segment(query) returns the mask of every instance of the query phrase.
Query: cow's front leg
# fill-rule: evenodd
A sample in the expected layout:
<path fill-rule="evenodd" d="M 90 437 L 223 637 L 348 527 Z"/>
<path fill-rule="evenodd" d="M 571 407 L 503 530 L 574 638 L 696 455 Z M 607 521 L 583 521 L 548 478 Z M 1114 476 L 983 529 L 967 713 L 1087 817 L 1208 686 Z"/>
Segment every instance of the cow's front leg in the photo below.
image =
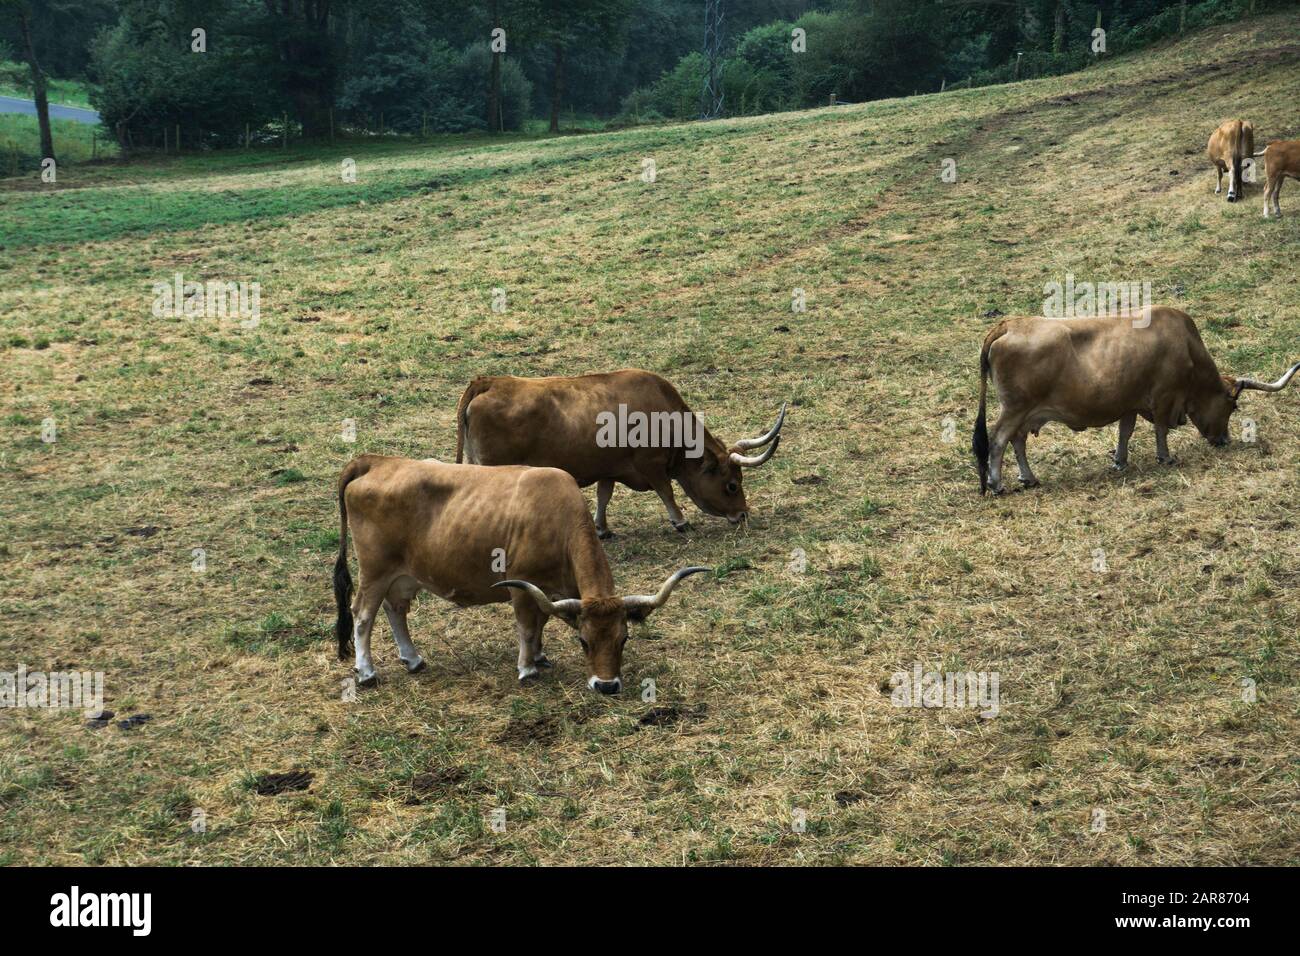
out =
<path fill-rule="evenodd" d="M 613 532 L 608 529 L 606 518 L 607 508 L 614 491 L 614 482 L 611 478 L 598 481 L 597 488 L 597 494 L 595 523 L 599 539 L 605 540 L 613 537 Z"/>
<path fill-rule="evenodd" d="M 1155 428 L 1156 441 L 1157 461 L 1161 464 L 1171 465 L 1176 463 L 1176 459 L 1170 454 L 1167 445 L 1168 427 L 1156 423 Z"/>
<path fill-rule="evenodd" d="M 1018 466 L 1020 483 L 1026 488 L 1037 487 L 1040 483 L 1031 470 L 1027 460 L 1026 447 L 1027 435 L 1023 433 L 1012 440 Z"/>
<path fill-rule="evenodd" d="M 651 483 L 652 487 L 663 503 L 668 513 L 671 523 L 675 530 L 682 532 L 690 531 L 690 524 L 677 506 L 671 480 L 666 476 Z"/>
<path fill-rule="evenodd" d="M 517 591 L 512 596 L 512 603 L 516 618 L 516 628 L 519 650 L 517 664 L 518 678 L 521 682 L 538 676 L 541 632 L 546 619 L 537 607 L 532 597 L 526 593 Z"/>
<path fill-rule="evenodd" d="M 534 664 L 539 668 L 548 668 L 552 667 L 552 663 L 542 649 L 542 644 L 543 632 L 548 619 L 544 616 L 539 618 L 534 634 L 533 644 L 534 650 Z"/>
<path fill-rule="evenodd" d="M 1128 445 L 1136 423 L 1136 415 L 1129 415 L 1122 418 L 1119 423 L 1118 443 L 1113 455 L 1112 469 L 1118 471 L 1123 469 L 1127 466 L 1128 458 Z"/>
<path fill-rule="evenodd" d="M 411 602 L 409 598 L 402 599 L 389 597 L 384 600 L 384 609 L 398 649 L 400 658 L 410 673 L 417 673 L 425 667 L 425 662 L 415 647 L 410 636 L 407 621 Z"/>

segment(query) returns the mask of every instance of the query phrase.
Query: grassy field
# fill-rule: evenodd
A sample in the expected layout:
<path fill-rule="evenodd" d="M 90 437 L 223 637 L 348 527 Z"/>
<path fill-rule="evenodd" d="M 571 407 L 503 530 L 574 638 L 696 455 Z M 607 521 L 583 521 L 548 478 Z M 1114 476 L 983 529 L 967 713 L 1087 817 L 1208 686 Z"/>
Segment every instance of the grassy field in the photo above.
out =
<path fill-rule="evenodd" d="M 1107 470 L 1115 429 L 1079 434 L 1055 426 L 1029 444 L 1041 489 L 981 500 L 966 446 L 978 394 L 978 344 L 999 313 L 1038 312 L 1050 280 L 1152 281 L 1157 299 L 1189 310 L 1224 372 L 1273 377 L 1300 355 L 1300 186 L 1283 189 L 1284 219 L 1264 222 L 1258 185 L 1235 207 L 1214 196 L 1204 140 L 1224 117 L 1252 118 L 1261 140 L 1300 134 L 1300 19 L 1292 13 L 1220 28 L 1073 76 L 830 110 L 594 135 L 242 153 L 70 169 L 52 190 L 26 176 L 0 191 L 0 416 L 0 668 L 103 670 L 111 711 L 153 718 L 137 728 L 89 728 L 78 711 L 0 710 L 0 862 L 101 864 L 474 863 L 1280 864 L 1298 862 L 1300 737 L 1300 390 L 1242 398 L 1259 440 L 1215 451 L 1185 427 L 1170 439 L 1180 465 L 1156 466 L 1151 428 L 1139 425 L 1127 473 Z M 547 631 L 556 667 L 533 687 L 517 686 L 512 618 L 504 606 L 462 611 L 423 595 L 410 621 L 429 669 L 406 676 L 382 621 L 374 637 L 381 684 L 348 703 L 329 634 L 338 470 L 360 451 L 452 457 L 456 398 L 473 375 L 576 373 L 631 365 L 664 372 L 727 442 L 765 427 L 782 400 L 792 407 L 777 457 L 745 479 L 754 521 L 737 531 L 686 506 L 696 530 L 672 532 L 654 495 L 615 493 L 607 552 L 621 588 L 641 591 L 688 562 L 719 569 L 689 582 L 628 644 L 620 698 L 590 694 L 577 643 L 554 622 Z M 891 707 L 889 678 L 914 666 L 999 673 L 1000 715 Z M 153 317 L 151 285 L 184 277 L 261 283 L 261 323 Z M 263 774 L 308 771 L 305 789 L 262 795 Z M 658 686 L 654 705 L 634 692 L 648 677 Z M 941 181 L 943 159 L 956 159 L 958 182 Z M 507 312 L 490 310 L 494 287 L 506 289 Z"/>

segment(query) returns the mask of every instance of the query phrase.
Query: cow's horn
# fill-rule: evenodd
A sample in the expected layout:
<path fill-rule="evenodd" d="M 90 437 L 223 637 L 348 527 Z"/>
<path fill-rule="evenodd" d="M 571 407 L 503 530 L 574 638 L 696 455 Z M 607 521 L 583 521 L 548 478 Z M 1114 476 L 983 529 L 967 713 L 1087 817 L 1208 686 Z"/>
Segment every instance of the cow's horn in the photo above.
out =
<path fill-rule="evenodd" d="M 661 607 L 666 601 L 679 581 L 690 575 L 703 572 L 711 572 L 713 568 L 698 566 L 690 566 L 677 571 L 668 578 L 656 595 L 632 595 L 622 597 L 624 607 L 628 610 L 638 609 L 651 610 Z"/>
<path fill-rule="evenodd" d="M 760 447 L 771 441 L 779 435 L 783 424 L 786 412 L 786 404 L 783 402 L 776 424 L 766 433 L 759 437 L 751 439 L 743 439 L 737 442 L 734 447 L 742 451 Z"/>
<path fill-rule="evenodd" d="M 528 582 L 520 580 L 505 580 L 492 585 L 492 587 L 510 587 L 524 590 L 530 594 L 543 612 L 549 615 L 562 615 L 569 616 L 578 614 L 581 609 L 582 603 L 580 599 L 564 599 L 552 602 L 541 589 Z"/>
<path fill-rule="evenodd" d="M 1254 389 L 1269 392 L 1276 392 L 1285 387 L 1300 369 L 1300 363 L 1296 363 L 1281 377 L 1277 381 L 1270 383 L 1263 383 L 1247 378 L 1238 379 L 1239 389 Z"/>
<path fill-rule="evenodd" d="M 734 451 L 730 453 L 730 460 L 741 467 L 751 467 L 761 465 L 770 459 L 779 445 L 781 436 L 777 435 L 776 437 L 763 453 L 753 456 L 746 456 Z"/>

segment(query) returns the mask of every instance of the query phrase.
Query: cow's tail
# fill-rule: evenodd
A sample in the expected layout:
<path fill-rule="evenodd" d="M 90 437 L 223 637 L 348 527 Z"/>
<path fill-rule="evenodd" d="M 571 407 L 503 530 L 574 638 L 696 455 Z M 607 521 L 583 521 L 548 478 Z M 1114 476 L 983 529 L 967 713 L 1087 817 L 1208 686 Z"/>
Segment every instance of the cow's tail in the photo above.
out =
<path fill-rule="evenodd" d="M 978 413 L 974 425 L 972 436 L 972 451 L 975 458 L 979 475 L 981 495 L 986 494 L 988 477 L 989 442 L 986 411 L 987 389 L 987 381 L 990 374 L 989 352 L 991 344 L 1006 333 L 1005 322 L 998 324 L 986 337 L 980 353 L 980 388 Z"/>
<path fill-rule="evenodd" d="M 362 457 L 353 460 L 344 469 L 338 482 L 338 496 L 340 519 L 340 538 L 338 555 L 334 566 L 333 583 L 337 614 L 335 630 L 339 660 L 346 660 L 352 648 L 353 618 L 351 611 L 351 600 L 353 585 L 348 566 L 347 552 L 348 536 L 348 524 L 345 494 L 348 483 L 365 474 L 370 468 L 369 460 Z"/>
<path fill-rule="evenodd" d="M 455 463 L 463 463 L 466 437 L 466 432 L 468 428 L 468 408 L 473 399 L 487 391 L 491 383 L 489 378 L 480 377 L 473 380 L 463 393 L 458 404 L 456 415 L 457 441 Z"/>
<path fill-rule="evenodd" d="M 1263 157 L 1268 150 L 1269 146 L 1266 146 L 1263 150 L 1253 153 L 1251 157 L 1256 158 Z"/>

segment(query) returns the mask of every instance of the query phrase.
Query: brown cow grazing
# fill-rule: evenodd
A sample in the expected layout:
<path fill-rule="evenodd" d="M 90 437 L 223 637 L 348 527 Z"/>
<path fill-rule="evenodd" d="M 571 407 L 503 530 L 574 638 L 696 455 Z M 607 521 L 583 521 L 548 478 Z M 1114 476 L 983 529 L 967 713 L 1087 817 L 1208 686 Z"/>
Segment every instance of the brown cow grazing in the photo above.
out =
<path fill-rule="evenodd" d="M 1265 190 L 1263 215 L 1267 219 L 1270 215 L 1270 205 L 1275 216 L 1281 217 L 1279 197 L 1284 179 L 1288 177 L 1300 180 L 1300 140 L 1271 142 L 1258 156 L 1264 157 L 1267 177 Z"/>
<path fill-rule="evenodd" d="M 1242 176 L 1243 163 L 1253 160 L 1254 148 L 1253 125 L 1240 119 L 1224 121 L 1211 135 L 1208 142 L 1207 153 L 1210 162 L 1215 166 L 1218 176 L 1215 194 L 1222 193 L 1222 179 L 1225 172 L 1231 173 L 1227 201 L 1234 202 L 1244 191 Z"/>
<path fill-rule="evenodd" d="M 380 605 L 384 606 L 401 659 L 412 674 L 425 666 L 406 628 L 411 598 L 426 589 L 462 607 L 510 601 L 515 614 L 519 646 L 518 675 L 522 682 L 550 664 L 542 649 L 542 628 L 554 615 L 576 630 L 587 660 L 589 688 L 607 694 L 617 693 L 628 620 L 641 621 L 663 604 L 683 577 L 711 569 L 691 566 L 672 574 L 655 595 L 619 596 L 583 496 L 570 476 L 556 469 L 459 465 L 364 454 L 346 465 L 339 479 L 340 547 L 333 575 L 337 608 L 336 635 L 340 660 L 353 644 L 359 685 L 372 686 L 378 681 L 370 653 L 370 633 Z M 352 585 L 346 557 L 349 528 L 355 541 L 360 583 L 349 608 Z"/>
<path fill-rule="evenodd" d="M 559 468 L 571 474 L 581 487 L 597 483 L 596 528 L 601 539 L 611 537 L 605 515 L 616 481 L 636 491 L 654 490 L 664 504 L 674 529 L 685 532 L 690 526 L 676 504 L 672 483 L 676 479 L 690 499 L 705 513 L 739 524 L 749 516 L 740 469 L 765 464 L 777 449 L 786 412 L 783 405 L 776 424 L 764 435 L 725 446 L 711 435 L 669 382 L 657 374 L 635 368 L 573 377 L 524 378 L 508 376 L 476 378 L 463 393 L 457 410 L 457 460 L 486 465 L 524 464 Z M 765 445 L 767 450 L 755 456 L 744 453 Z"/>
<path fill-rule="evenodd" d="M 971 442 L 980 476 L 981 492 L 1002 493 L 1001 464 L 1006 444 L 1014 445 L 1022 484 L 1029 488 L 1038 485 L 1026 459 L 1025 439 L 1051 421 L 1062 422 L 1077 432 L 1119 422 L 1119 441 L 1112 466 L 1118 470 L 1126 466 L 1128 443 L 1139 415 L 1155 425 L 1158 462 L 1174 463 L 1167 446 L 1167 431 L 1190 420 L 1213 446 L 1227 445 L 1229 419 L 1243 390 L 1279 391 L 1300 369 L 1299 362 L 1273 384 L 1221 376 L 1188 315 L 1174 308 L 1154 307 L 1143 312 L 1111 317 L 1056 319 L 1018 316 L 1002 320 L 986 335 L 980 357 L 981 378 L 979 409 Z M 986 383 L 992 373 L 1002 408 L 991 438 L 986 425 Z"/>

